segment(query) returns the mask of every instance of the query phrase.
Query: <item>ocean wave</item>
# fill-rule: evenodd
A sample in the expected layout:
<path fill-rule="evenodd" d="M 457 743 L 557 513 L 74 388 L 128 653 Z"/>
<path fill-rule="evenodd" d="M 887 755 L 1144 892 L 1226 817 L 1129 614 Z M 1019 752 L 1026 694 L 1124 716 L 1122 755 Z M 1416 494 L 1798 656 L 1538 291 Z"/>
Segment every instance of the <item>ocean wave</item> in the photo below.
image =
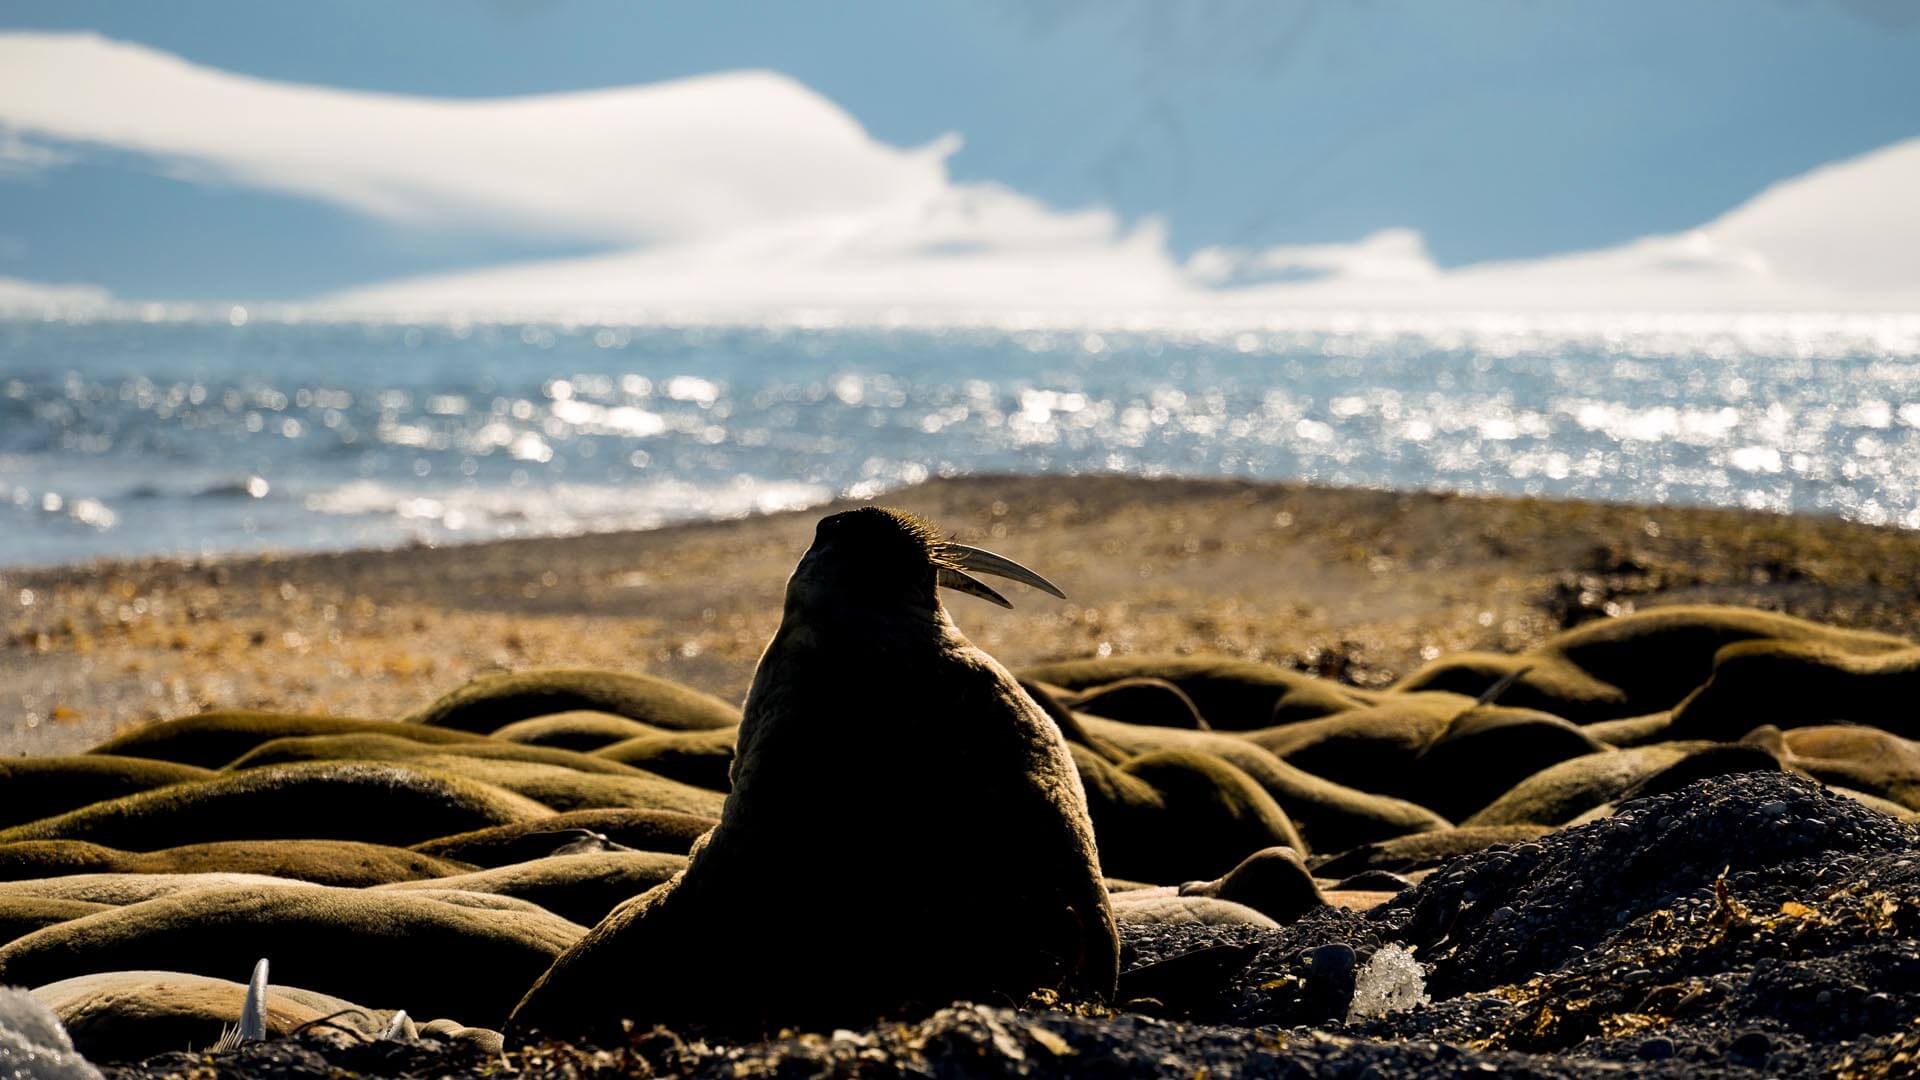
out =
<path fill-rule="evenodd" d="M 1677 318 L 1641 327 L 1649 336 L 1551 337 L 1523 319 L 1457 332 L 1366 322 L 1342 328 L 1189 331 L 642 329 L 572 326 L 201 323 L 0 323 L 0 480 L 34 500 L 58 492 L 63 511 L 20 515 L 0 541 L 0 564 L 42 550 L 69 557 L 270 547 L 324 548 L 639 527 L 874 495 L 936 476 L 977 473 L 1227 476 L 1394 489 L 1443 490 L 1763 508 L 1920 527 L 1920 405 L 1920 338 L 1873 333 L 1874 321 L 1771 320 L 1743 337 Z M 80 497 L 101 503 L 85 523 L 63 509 Z"/>
<path fill-rule="evenodd" d="M 387 519 L 435 532 L 492 537 L 547 535 L 653 527 L 685 521 L 734 518 L 808 507 L 831 501 L 836 492 L 820 485 L 739 477 L 712 486 L 673 481 L 618 485 L 557 484 L 549 487 L 498 487 L 423 491 L 370 480 L 355 481 L 305 496 L 305 509 L 323 515 Z"/>

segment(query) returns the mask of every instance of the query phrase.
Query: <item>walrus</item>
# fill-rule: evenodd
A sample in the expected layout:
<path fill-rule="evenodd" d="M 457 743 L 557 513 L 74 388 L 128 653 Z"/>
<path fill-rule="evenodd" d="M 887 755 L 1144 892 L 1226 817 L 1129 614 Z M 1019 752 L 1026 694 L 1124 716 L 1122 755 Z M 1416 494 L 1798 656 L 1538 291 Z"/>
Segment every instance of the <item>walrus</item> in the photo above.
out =
<path fill-rule="evenodd" d="M 1111 997 L 1117 978 L 1118 942 L 1082 788 L 1061 732 L 1003 667 L 969 642 L 950 620 L 936 590 L 944 586 L 1011 607 L 969 570 L 1010 578 L 1060 595 L 1044 578 L 1000 556 L 941 540 L 928 523 L 898 511 L 869 507 L 825 517 L 788 584 L 782 622 L 759 661 L 744 710 L 727 798 L 718 825 L 694 848 L 684 872 L 618 908 L 554 963 L 514 1010 L 513 1028 L 573 1033 L 608 1029 L 620 1021 L 764 1030 L 785 1025 L 870 1022 L 877 1016 L 958 999 L 1016 1002 L 1043 990 L 1082 1000 Z"/>

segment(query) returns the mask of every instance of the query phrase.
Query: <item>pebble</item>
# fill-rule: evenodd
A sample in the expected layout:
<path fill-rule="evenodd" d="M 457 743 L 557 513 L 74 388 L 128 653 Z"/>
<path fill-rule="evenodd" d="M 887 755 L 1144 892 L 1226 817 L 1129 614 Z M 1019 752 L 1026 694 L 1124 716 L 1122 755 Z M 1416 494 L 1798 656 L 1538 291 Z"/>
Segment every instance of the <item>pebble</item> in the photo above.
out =
<path fill-rule="evenodd" d="M 1743 1059 L 1756 1060 L 1765 1058 L 1772 1051 L 1772 1042 L 1764 1032 L 1756 1031 L 1748 1031 L 1736 1038 L 1727 1048 L 1730 1055 Z"/>

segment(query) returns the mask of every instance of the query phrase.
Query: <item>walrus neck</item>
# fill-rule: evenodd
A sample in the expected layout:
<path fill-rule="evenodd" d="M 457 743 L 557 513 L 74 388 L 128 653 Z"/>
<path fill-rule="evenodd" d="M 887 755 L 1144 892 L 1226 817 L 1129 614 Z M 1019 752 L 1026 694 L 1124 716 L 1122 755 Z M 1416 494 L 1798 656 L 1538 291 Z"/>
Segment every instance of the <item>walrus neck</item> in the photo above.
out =
<path fill-rule="evenodd" d="M 959 633 L 942 606 L 890 605 L 881 611 L 865 605 L 809 601 L 789 595 L 778 636 L 812 639 L 858 640 L 883 649 L 896 642 L 939 640 L 943 642 L 960 637 Z"/>
<path fill-rule="evenodd" d="M 851 596 L 837 588 L 796 576 L 789 584 L 785 598 L 781 630 L 782 636 L 801 629 L 816 631 L 837 638 L 849 635 L 879 638 L 886 635 L 907 634 L 924 637 L 931 632 L 943 637 L 959 634 L 936 596 L 918 597 L 907 595 L 886 598 L 878 603 L 865 597 Z"/>

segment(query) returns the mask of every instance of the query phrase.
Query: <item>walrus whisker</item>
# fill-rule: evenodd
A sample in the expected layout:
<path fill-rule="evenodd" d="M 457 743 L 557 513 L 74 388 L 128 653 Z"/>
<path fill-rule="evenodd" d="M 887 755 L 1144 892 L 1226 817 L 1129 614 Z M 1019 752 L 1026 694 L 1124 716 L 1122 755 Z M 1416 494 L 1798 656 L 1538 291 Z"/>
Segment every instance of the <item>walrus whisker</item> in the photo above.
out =
<path fill-rule="evenodd" d="M 1066 594 L 1042 575 L 1019 563 L 988 550 L 948 542 L 941 553 L 957 569 L 998 576 L 1023 583 L 1062 599 L 1066 599 Z"/>
<path fill-rule="evenodd" d="M 1461 716 L 1494 703 L 1511 687 L 1533 669 L 1533 665 L 1527 664 L 1509 672 L 1481 692 L 1473 703 L 1461 712 Z"/>
<path fill-rule="evenodd" d="M 942 565 L 937 571 L 937 585 L 975 596 L 1009 609 L 1014 605 L 995 590 L 960 570 Z"/>

